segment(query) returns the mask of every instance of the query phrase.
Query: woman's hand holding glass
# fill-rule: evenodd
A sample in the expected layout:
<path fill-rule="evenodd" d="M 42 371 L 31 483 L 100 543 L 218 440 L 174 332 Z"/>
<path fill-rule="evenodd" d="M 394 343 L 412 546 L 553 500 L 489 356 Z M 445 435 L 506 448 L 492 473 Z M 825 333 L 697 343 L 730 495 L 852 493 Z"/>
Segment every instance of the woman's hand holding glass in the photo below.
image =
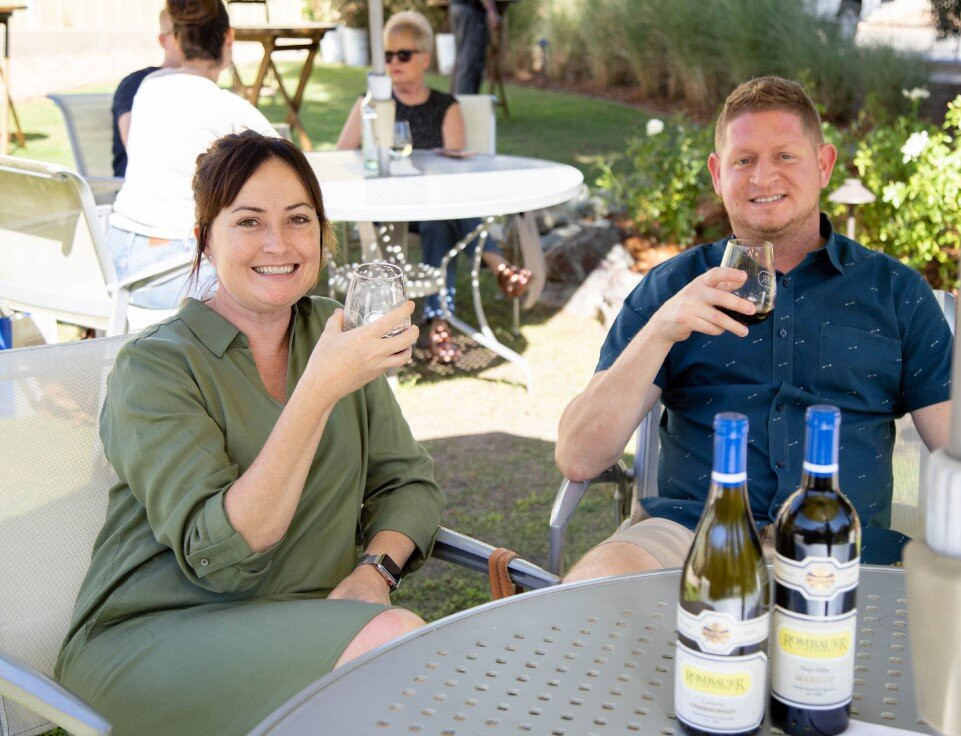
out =
<path fill-rule="evenodd" d="M 323 332 L 314 349 L 302 380 L 314 380 L 319 389 L 333 393 L 335 401 L 361 388 L 387 371 L 405 365 L 410 359 L 419 331 L 416 326 L 409 326 L 415 303 L 408 300 L 396 308 L 362 326 L 346 330 L 344 312 L 340 308 L 328 319 Z"/>

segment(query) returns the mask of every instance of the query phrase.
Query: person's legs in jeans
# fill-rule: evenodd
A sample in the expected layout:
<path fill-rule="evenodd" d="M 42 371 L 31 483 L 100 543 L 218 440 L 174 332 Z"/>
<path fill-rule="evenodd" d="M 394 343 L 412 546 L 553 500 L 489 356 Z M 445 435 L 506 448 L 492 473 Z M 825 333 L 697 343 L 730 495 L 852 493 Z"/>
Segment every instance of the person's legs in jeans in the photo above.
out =
<path fill-rule="evenodd" d="M 193 237 L 173 240 L 152 238 L 110 226 L 107 231 L 105 240 L 112 257 L 118 279 L 122 279 L 163 261 L 180 257 L 186 262 L 194 255 L 196 243 Z"/>
<path fill-rule="evenodd" d="M 422 263 L 439 268 L 444 257 L 461 238 L 457 220 L 440 220 L 438 221 L 424 221 L 411 225 L 421 234 Z M 448 324 L 445 320 L 439 293 L 427 297 L 425 301 L 424 316 L 433 359 L 442 363 L 453 363 L 460 357 L 461 351 L 453 341 Z M 446 303 L 450 312 L 454 311 L 455 303 L 454 284 L 456 277 L 457 259 L 453 258 L 448 264 L 445 278 L 450 287 L 446 297 Z"/>
<path fill-rule="evenodd" d="M 450 5 L 450 18 L 456 46 L 456 58 L 451 87 L 451 94 L 477 94 L 480 90 L 486 65 L 487 50 L 489 39 L 489 33 L 485 12 L 471 5 L 459 4 Z"/>
<path fill-rule="evenodd" d="M 444 257 L 457 243 L 470 235 L 481 223 L 480 218 L 466 218 L 454 220 L 426 221 L 415 224 L 421 236 L 422 261 L 429 265 L 439 268 Z M 498 284 L 508 297 L 518 296 L 525 291 L 531 272 L 512 266 L 506 259 L 493 237 L 486 237 L 481 260 L 497 275 Z M 430 331 L 432 352 L 435 359 L 445 362 L 454 362 L 460 356 L 460 351 L 450 337 L 449 327 L 444 317 L 439 295 L 432 295 L 426 299 L 424 315 Z M 455 288 L 457 264 L 461 254 L 447 262 L 446 281 L 449 286 L 447 293 L 447 305 L 452 314 L 455 309 Z M 462 252 L 468 262 L 472 261 L 477 245 L 477 238 L 474 238 Z"/>
<path fill-rule="evenodd" d="M 182 258 L 185 263 L 193 257 L 196 247 L 194 238 L 171 240 L 153 239 L 146 236 L 112 227 L 107 230 L 105 241 L 113 262 L 117 278 L 122 280 L 160 262 Z M 186 273 L 162 278 L 148 286 L 137 289 L 133 302 L 139 307 L 157 309 L 176 309 L 185 296 L 196 296 L 213 281 L 215 274 L 205 259 L 194 289 Z"/>

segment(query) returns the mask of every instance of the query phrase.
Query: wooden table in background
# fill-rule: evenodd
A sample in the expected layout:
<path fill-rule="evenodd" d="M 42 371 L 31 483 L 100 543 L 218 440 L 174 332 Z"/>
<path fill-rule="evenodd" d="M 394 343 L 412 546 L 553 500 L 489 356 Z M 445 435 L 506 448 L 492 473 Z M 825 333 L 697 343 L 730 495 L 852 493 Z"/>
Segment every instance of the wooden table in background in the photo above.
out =
<path fill-rule="evenodd" d="M 9 94 L 9 19 L 13 12 L 17 10 L 25 9 L 26 5 L 0 5 L 0 23 L 3 27 L 4 42 L 3 54 L 0 58 L 0 155 L 6 155 L 9 141 L 9 119 L 12 114 L 16 129 L 16 136 L 21 146 L 26 146 L 26 141 L 19 120 Z"/>
<path fill-rule="evenodd" d="M 234 27 L 235 40 L 257 42 L 262 44 L 264 52 L 256 77 L 251 85 L 243 84 L 236 69 L 233 70 L 235 81 L 244 95 L 253 105 L 257 105 L 267 72 L 272 71 L 277 83 L 277 87 L 289 110 L 287 121 L 298 134 L 301 148 L 307 151 L 313 150 L 308 136 L 298 115 L 306 85 L 311 73 L 315 56 L 324 35 L 336 27 L 331 24 L 305 22 L 301 25 L 279 24 L 267 24 L 258 26 L 242 25 Z M 284 87 L 281 75 L 274 64 L 272 56 L 276 51 L 307 50 L 295 94 L 291 96 Z"/>

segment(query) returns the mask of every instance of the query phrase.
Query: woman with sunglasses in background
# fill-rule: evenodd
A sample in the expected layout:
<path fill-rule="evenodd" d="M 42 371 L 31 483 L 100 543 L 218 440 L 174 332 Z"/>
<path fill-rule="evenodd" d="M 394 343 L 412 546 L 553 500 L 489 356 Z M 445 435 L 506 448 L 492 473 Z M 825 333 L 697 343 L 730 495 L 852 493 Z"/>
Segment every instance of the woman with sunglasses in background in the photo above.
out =
<path fill-rule="evenodd" d="M 433 149 L 464 150 L 466 138 L 464 120 L 456 97 L 427 87 L 424 77 L 430 64 L 433 34 L 428 21 L 421 13 L 406 11 L 393 15 L 384 27 L 385 58 L 393 87 L 393 98 L 396 104 L 396 120 L 409 122 L 414 149 Z M 480 224 L 480 218 L 410 223 L 411 230 L 421 233 L 422 261 L 428 265 L 439 267 L 445 254 Z M 437 294 L 426 298 L 424 316 L 429 328 L 425 331 L 434 361 L 453 364 L 462 353 L 453 340 Z M 531 272 L 508 263 L 498 247 L 488 237 L 482 256 L 484 263 L 496 274 L 499 287 L 509 297 L 521 296 L 528 288 Z M 362 135 L 360 102 L 359 98 L 342 129 L 338 143 L 338 149 L 358 149 L 361 145 Z M 448 283 L 454 283 L 457 261 L 456 257 L 448 265 Z M 449 311 L 454 312 L 454 288 L 447 293 Z M 476 240 L 466 250 L 469 256 L 476 246 Z"/>

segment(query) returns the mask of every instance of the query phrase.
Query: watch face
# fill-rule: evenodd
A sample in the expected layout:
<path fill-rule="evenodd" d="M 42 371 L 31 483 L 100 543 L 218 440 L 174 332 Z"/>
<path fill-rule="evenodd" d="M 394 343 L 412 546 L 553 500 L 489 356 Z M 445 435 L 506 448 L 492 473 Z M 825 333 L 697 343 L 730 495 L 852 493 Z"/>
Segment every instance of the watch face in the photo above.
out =
<path fill-rule="evenodd" d="M 392 559 L 387 554 L 381 554 L 377 555 L 366 555 L 361 558 L 357 566 L 367 564 L 374 566 L 388 584 L 392 590 L 396 588 L 400 581 L 401 575 L 400 569 Z"/>
<path fill-rule="evenodd" d="M 398 565 L 394 562 L 390 556 L 386 554 L 379 555 L 381 559 L 381 563 L 388 572 L 393 576 L 395 580 L 399 581 L 401 576 L 401 570 Z"/>

